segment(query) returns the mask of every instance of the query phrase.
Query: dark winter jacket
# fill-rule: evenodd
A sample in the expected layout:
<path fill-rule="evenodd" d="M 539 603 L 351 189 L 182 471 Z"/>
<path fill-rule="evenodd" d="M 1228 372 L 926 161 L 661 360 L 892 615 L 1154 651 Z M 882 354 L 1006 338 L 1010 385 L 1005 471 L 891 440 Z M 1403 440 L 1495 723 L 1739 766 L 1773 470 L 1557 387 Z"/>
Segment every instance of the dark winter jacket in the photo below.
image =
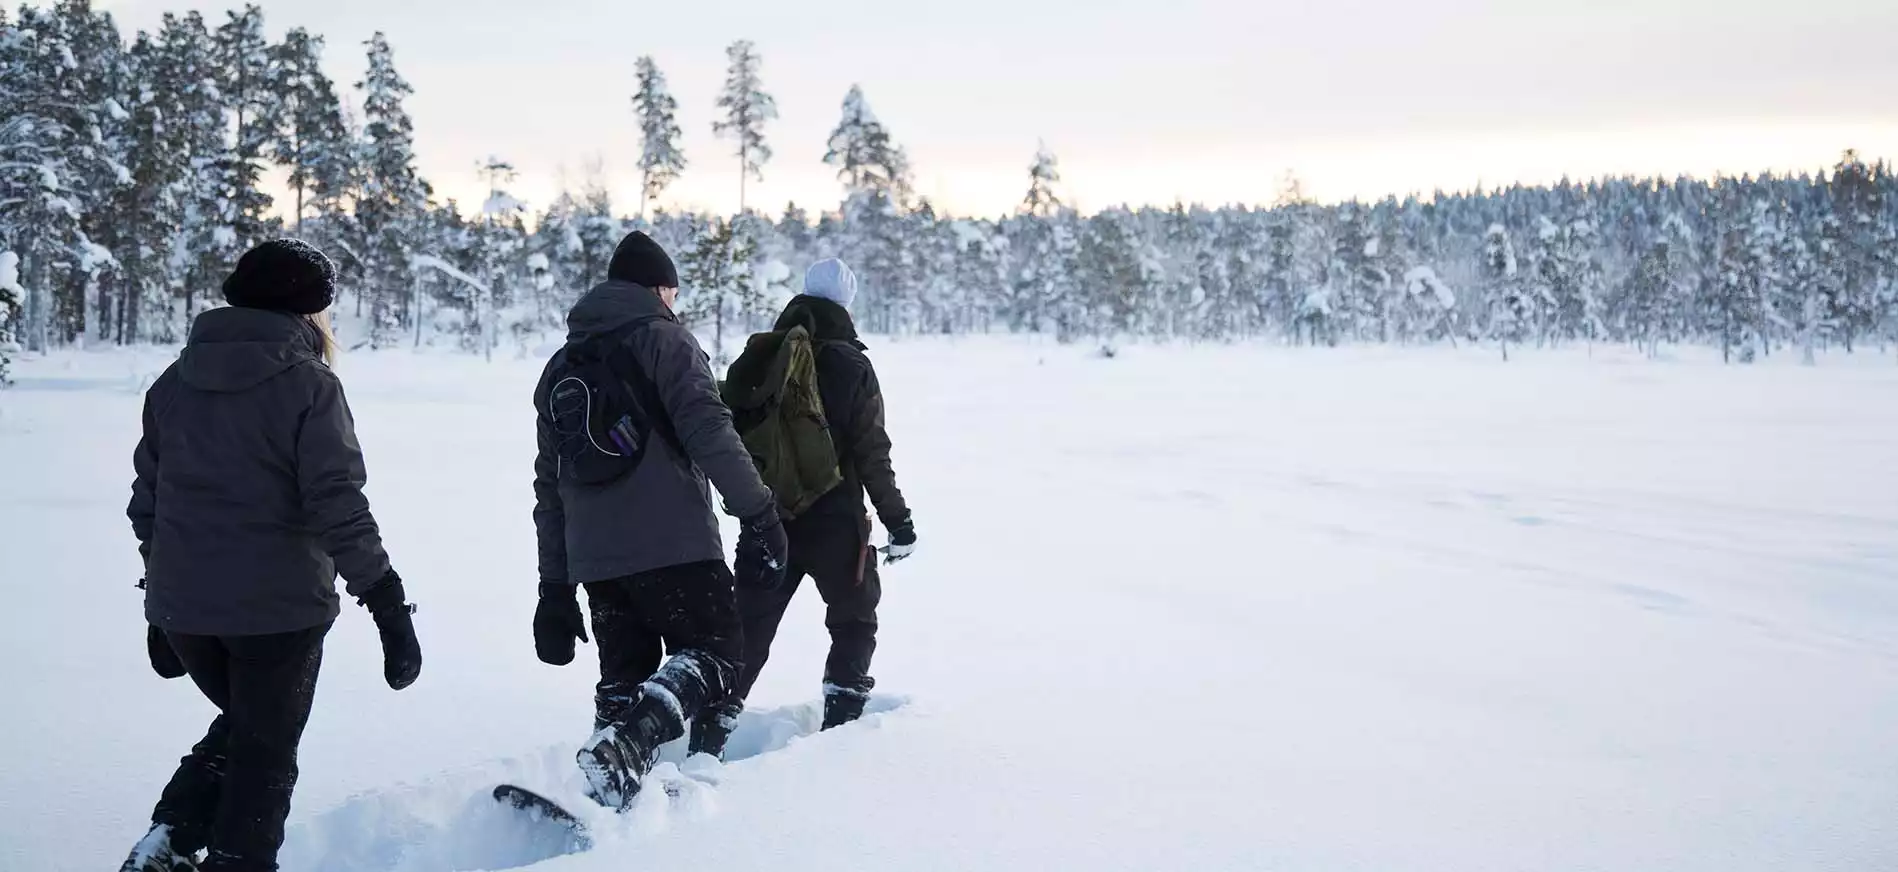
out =
<path fill-rule="evenodd" d="M 803 517 L 830 515 L 857 519 L 865 516 L 864 496 L 866 492 L 886 528 L 896 527 L 910 519 L 910 511 L 896 481 L 891 458 L 892 444 L 885 428 L 884 402 L 878 378 L 846 308 L 831 301 L 807 295 L 794 297 L 774 327 L 780 331 L 803 322 L 821 346 L 817 357 L 818 387 L 839 456 L 843 484 L 821 498 Z"/>
<path fill-rule="evenodd" d="M 320 334 L 302 317 L 259 309 L 219 308 L 197 316 L 181 357 L 158 378 L 145 397 L 143 435 L 133 456 L 136 474 L 128 512 L 146 564 L 148 622 L 176 634 L 241 636 L 291 632 L 324 624 L 338 617 L 337 574 L 343 575 L 350 595 L 359 595 L 389 574 L 390 566 L 363 490 L 367 475 L 350 411 L 338 379 L 320 359 Z"/>
<path fill-rule="evenodd" d="M 550 360 L 535 393 L 538 442 L 534 485 L 541 582 L 585 583 L 617 578 L 671 566 L 725 558 L 707 479 L 718 487 L 728 513 L 745 520 L 775 510 L 775 500 L 760 479 L 733 426 L 730 411 L 721 401 L 708 359 L 691 332 L 679 322 L 651 289 L 625 282 L 607 281 L 586 294 L 568 315 L 570 341 L 600 335 L 643 321 L 624 335 L 627 348 L 653 384 L 684 456 L 665 438 L 653 438 L 639 466 L 630 475 L 603 486 L 588 486 L 559 480 L 548 398 L 553 374 L 566 368 L 564 348 Z"/>

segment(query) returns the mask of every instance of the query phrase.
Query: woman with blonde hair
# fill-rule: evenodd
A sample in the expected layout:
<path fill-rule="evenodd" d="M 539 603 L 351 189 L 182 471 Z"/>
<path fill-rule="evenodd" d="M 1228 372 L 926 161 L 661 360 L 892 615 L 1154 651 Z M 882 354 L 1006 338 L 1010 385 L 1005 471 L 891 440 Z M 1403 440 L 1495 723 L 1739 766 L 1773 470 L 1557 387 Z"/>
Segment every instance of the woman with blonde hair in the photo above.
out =
<path fill-rule="evenodd" d="M 197 316 L 184 351 L 146 393 L 129 513 L 144 562 L 148 651 L 154 670 L 167 679 L 186 675 L 221 712 L 173 775 L 153 814 L 153 826 L 122 867 L 122 872 L 274 872 L 297 773 L 297 749 L 310 713 L 325 635 L 340 611 L 336 579 L 369 610 L 380 631 L 387 683 L 400 691 L 419 675 L 421 655 L 401 580 L 392 569 L 362 489 L 367 477 L 350 410 L 331 366 L 336 351 L 326 312 L 333 301 L 336 269 L 323 253 L 297 240 L 277 238 L 244 253 L 222 288 L 229 305 Z"/>

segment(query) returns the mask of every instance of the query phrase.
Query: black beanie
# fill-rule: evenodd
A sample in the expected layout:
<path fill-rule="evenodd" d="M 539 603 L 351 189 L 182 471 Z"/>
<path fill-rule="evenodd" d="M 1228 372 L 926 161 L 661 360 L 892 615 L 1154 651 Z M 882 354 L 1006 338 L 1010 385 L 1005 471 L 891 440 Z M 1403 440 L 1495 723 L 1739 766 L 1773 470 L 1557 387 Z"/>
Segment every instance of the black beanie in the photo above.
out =
<path fill-rule="evenodd" d="M 662 247 L 643 232 L 635 231 L 625 237 L 618 245 L 609 266 L 607 278 L 637 284 L 650 289 L 679 287 L 680 283 L 674 263 Z"/>
<path fill-rule="evenodd" d="M 328 309 L 334 300 L 337 268 L 328 257 L 312 246 L 298 239 L 282 238 L 264 242 L 242 255 L 233 271 L 222 285 L 223 295 L 232 306 L 280 311 L 303 315 L 312 315 Z"/>

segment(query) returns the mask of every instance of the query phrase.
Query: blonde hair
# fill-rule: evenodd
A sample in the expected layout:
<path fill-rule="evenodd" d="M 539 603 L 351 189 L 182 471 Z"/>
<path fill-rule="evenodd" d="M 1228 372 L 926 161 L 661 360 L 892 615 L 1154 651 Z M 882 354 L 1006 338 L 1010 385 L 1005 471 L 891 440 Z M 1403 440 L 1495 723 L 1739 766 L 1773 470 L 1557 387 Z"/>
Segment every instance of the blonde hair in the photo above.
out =
<path fill-rule="evenodd" d="M 315 327 L 321 338 L 321 356 L 326 364 L 333 367 L 336 363 L 339 350 L 339 346 L 334 333 L 331 317 L 328 310 L 305 316 L 310 324 Z"/>

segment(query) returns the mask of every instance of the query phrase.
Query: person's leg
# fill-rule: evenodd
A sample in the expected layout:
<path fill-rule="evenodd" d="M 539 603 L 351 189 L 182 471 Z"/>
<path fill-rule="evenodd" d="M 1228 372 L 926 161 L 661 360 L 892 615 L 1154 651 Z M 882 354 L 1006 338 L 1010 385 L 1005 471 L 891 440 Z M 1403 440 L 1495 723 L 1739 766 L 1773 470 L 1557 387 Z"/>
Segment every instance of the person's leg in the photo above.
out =
<path fill-rule="evenodd" d="M 740 654 L 730 690 L 724 698 L 707 705 L 692 723 L 691 753 L 723 757 L 724 747 L 744 707 L 744 703 L 769 657 L 770 650 L 786 610 L 806 573 L 798 566 L 794 550 L 783 583 L 773 591 L 737 586 L 735 596 L 740 628 Z"/>
<path fill-rule="evenodd" d="M 825 729 L 858 719 L 876 682 L 869 673 L 876 646 L 881 588 L 874 552 L 869 548 L 867 523 L 827 518 L 799 530 L 800 540 L 794 540 L 793 549 L 805 548 L 816 585 L 826 604 L 826 625 L 832 639 L 824 673 Z"/>
<path fill-rule="evenodd" d="M 204 872 L 274 872 L 298 775 L 297 750 L 312 707 L 322 656 L 323 639 L 331 626 L 327 623 L 306 630 L 260 636 L 223 638 L 230 655 L 230 701 L 225 713 L 229 723 L 228 761 Z"/>
<path fill-rule="evenodd" d="M 597 800 L 610 807 L 628 808 L 654 762 L 660 745 L 684 735 L 687 724 L 712 702 L 722 700 L 730 691 L 741 655 L 740 630 L 731 572 L 721 560 L 664 568 L 633 577 L 630 592 L 646 628 L 659 634 L 671 656 L 640 686 L 637 700 L 612 724 L 595 735 L 577 757 Z"/>
<path fill-rule="evenodd" d="M 594 730 L 599 730 L 620 719 L 637 698 L 639 686 L 659 667 L 662 658 L 661 637 L 644 625 L 632 593 L 633 579 L 618 579 L 586 584 L 593 634 L 600 660 L 600 679 L 596 687 Z"/>
<path fill-rule="evenodd" d="M 226 766 L 230 722 L 226 714 L 230 698 L 229 654 L 217 637 L 167 634 L 167 639 L 197 687 L 220 711 L 203 737 L 182 761 L 164 790 L 152 816 L 153 824 L 168 827 L 169 849 L 180 855 L 193 855 L 208 846 Z"/>

